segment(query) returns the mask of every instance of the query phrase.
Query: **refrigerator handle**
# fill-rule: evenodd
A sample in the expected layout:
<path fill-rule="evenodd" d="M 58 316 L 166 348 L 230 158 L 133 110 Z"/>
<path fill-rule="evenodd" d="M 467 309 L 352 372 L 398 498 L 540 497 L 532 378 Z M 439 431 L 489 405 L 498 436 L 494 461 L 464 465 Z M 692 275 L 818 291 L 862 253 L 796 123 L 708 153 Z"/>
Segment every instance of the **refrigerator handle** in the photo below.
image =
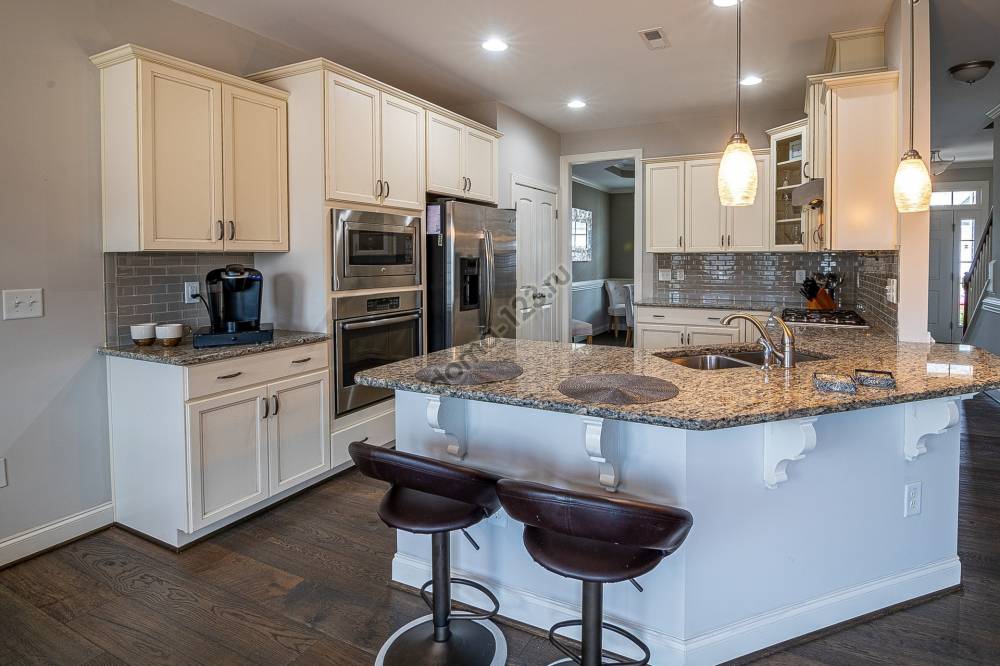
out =
<path fill-rule="evenodd" d="M 486 271 L 487 297 L 485 306 L 486 308 L 486 316 L 485 320 L 486 326 L 485 334 L 489 336 L 492 332 L 494 299 L 495 295 L 495 262 L 493 236 L 491 231 L 487 229 L 484 235 L 486 259 Z"/>

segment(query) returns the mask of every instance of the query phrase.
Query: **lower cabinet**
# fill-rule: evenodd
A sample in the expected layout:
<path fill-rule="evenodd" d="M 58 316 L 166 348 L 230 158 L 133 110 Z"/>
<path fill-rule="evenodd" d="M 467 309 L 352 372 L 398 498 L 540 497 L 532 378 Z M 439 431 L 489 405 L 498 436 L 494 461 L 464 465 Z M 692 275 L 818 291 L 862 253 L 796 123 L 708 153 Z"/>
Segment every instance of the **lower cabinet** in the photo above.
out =
<path fill-rule="evenodd" d="M 736 344 L 756 340 L 756 331 L 749 332 L 748 327 L 742 319 L 727 326 L 720 325 L 721 319 L 726 315 L 737 311 L 730 311 L 711 309 L 639 306 L 637 309 L 635 333 L 637 349 L 654 349 L 689 346 L 710 346 Z M 768 313 L 762 312 L 752 312 L 756 317 L 766 318 Z"/>
<path fill-rule="evenodd" d="M 271 408 L 268 418 L 268 452 L 269 488 L 271 494 L 276 494 L 314 477 L 331 468 L 329 426 L 329 372 L 323 371 L 300 377 L 281 381 L 269 386 Z"/>
<path fill-rule="evenodd" d="M 636 340 L 636 346 L 641 349 L 651 349 L 684 346 L 685 332 L 685 326 L 658 324 L 637 324 L 635 336 Z"/>

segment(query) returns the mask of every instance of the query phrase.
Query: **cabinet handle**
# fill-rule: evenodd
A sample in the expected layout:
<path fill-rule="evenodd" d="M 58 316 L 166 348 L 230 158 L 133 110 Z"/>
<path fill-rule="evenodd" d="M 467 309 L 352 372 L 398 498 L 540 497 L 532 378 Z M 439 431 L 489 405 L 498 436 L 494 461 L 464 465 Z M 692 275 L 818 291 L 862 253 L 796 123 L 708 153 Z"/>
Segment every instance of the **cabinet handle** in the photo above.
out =
<path fill-rule="evenodd" d="M 231 241 L 235 239 L 236 232 L 235 229 L 235 224 L 233 220 L 228 221 L 230 228 L 229 240 Z"/>
<path fill-rule="evenodd" d="M 660 315 L 654 314 L 655 315 L 651 315 L 655 318 L 661 318 L 661 319 L 665 317 L 664 315 Z"/>
<path fill-rule="evenodd" d="M 218 230 L 218 236 L 217 240 L 223 240 L 224 234 L 224 224 L 222 220 L 217 220 Z"/>
<path fill-rule="evenodd" d="M 383 200 L 389 197 L 390 187 L 390 185 L 388 181 L 384 181 L 385 188 L 385 192 L 383 196 Z"/>
<path fill-rule="evenodd" d="M 803 244 L 804 244 L 804 231 L 800 231 L 800 245 Z"/>
<path fill-rule="evenodd" d="M 709 321 L 720 321 L 721 319 L 721 317 L 707 317 L 706 319 Z"/>
<path fill-rule="evenodd" d="M 272 397 L 273 401 L 272 416 L 277 416 L 279 412 L 279 403 L 277 393 Z"/>
<path fill-rule="evenodd" d="M 311 360 L 311 356 L 300 359 L 297 359 L 290 361 L 294 364 L 298 364 L 305 363 Z"/>
<path fill-rule="evenodd" d="M 720 246 L 725 247 L 725 237 L 724 233 L 721 237 L 720 235 Z"/>
<path fill-rule="evenodd" d="M 375 195 L 376 199 L 381 198 L 382 194 L 382 181 L 383 180 L 379 179 L 376 184 L 376 188 Z"/>
<path fill-rule="evenodd" d="M 217 379 L 220 380 L 230 379 L 238 377 L 242 375 L 243 373 L 244 372 L 240 371 L 235 373 L 224 375 L 218 376 Z"/>
<path fill-rule="evenodd" d="M 678 245 L 678 247 L 683 248 L 683 236 L 679 236 Z"/>
<path fill-rule="evenodd" d="M 266 420 L 269 415 L 269 406 L 270 404 L 268 399 L 266 396 L 261 399 L 263 401 L 264 411 L 263 415 L 262 420 Z"/>
<path fill-rule="evenodd" d="M 731 239 L 731 235 L 727 234 L 727 246 L 731 247 L 732 245 Z"/>
<path fill-rule="evenodd" d="M 807 161 L 803 163 L 802 170 L 802 175 L 807 179 L 812 180 L 812 176 L 807 173 L 807 167 L 811 164 L 809 163 L 811 162 Z"/>

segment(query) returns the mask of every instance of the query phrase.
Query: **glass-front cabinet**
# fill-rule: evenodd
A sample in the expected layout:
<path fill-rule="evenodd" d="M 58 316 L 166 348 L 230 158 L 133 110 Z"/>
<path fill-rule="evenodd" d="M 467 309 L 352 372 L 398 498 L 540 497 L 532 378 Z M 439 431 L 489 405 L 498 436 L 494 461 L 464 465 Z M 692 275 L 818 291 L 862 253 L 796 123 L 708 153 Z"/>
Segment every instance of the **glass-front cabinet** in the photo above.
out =
<path fill-rule="evenodd" d="M 771 141 L 771 154 L 773 193 L 773 212 L 770 227 L 772 249 L 778 251 L 806 251 L 808 242 L 805 210 L 801 206 L 792 205 L 792 191 L 806 180 L 804 173 L 804 166 L 808 161 L 807 153 L 808 143 L 806 118 L 768 131 Z"/>

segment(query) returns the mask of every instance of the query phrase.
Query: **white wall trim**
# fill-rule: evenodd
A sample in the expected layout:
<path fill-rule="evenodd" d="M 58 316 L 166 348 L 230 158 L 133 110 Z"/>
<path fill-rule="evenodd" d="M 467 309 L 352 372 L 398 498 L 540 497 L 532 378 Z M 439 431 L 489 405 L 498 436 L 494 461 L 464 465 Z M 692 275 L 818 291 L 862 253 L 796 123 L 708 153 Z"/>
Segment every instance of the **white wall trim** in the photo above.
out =
<path fill-rule="evenodd" d="M 634 187 L 624 187 L 614 188 L 605 186 L 578 176 L 572 175 L 571 179 L 573 183 L 577 183 L 590 188 L 609 194 L 630 193 L 634 193 Z"/>
<path fill-rule="evenodd" d="M 961 582 L 961 564 L 956 556 L 777 609 L 686 639 L 681 638 L 611 616 L 606 617 L 605 621 L 621 625 L 637 634 L 651 649 L 654 663 L 715 664 L 742 656 L 814 631 L 957 585 Z M 580 618 L 578 606 L 556 601 L 542 596 L 533 591 L 503 584 L 454 568 L 451 575 L 477 581 L 489 588 L 499 598 L 502 616 L 537 627 L 546 628 L 559 621 Z M 429 563 L 397 552 L 392 561 L 392 580 L 418 589 L 431 575 Z M 475 605 L 481 604 L 481 598 L 461 587 L 456 587 L 453 592 L 457 600 Z M 618 638 L 607 634 L 609 651 L 623 650 Z"/>
<path fill-rule="evenodd" d="M 0 567 L 25 558 L 65 542 L 110 525 L 115 521 L 112 502 L 106 502 L 90 509 L 62 518 L 10 537 L 0 541 Z"/>
<path fill-rule="evenodd" d="M 642 148 L 569 155 L 563 155 L 560 159 L 560 208 L 565 211 L 570 211 L 572 199 L 572 166 L 594 162 L 627 159 L 633 159 L 638 171 L 643 159 Z M 642 295 L 642 262 L 644 250 L 643 215 L 643 178 L 637 176 L 635 180 L 634 193 L 634 236 L 633 269 L 636 294 Z M 566 342 L 571 341 L 570 330 L 571 308 L 571 290 L 569 285 L 562 285 L 557 296 L 557 310 L 559 318 L 559 341 Z M 557 250 L 562 265 L 571 267 L 570 238 L 569 224 L 559 227 L 559 246 Z"/>

